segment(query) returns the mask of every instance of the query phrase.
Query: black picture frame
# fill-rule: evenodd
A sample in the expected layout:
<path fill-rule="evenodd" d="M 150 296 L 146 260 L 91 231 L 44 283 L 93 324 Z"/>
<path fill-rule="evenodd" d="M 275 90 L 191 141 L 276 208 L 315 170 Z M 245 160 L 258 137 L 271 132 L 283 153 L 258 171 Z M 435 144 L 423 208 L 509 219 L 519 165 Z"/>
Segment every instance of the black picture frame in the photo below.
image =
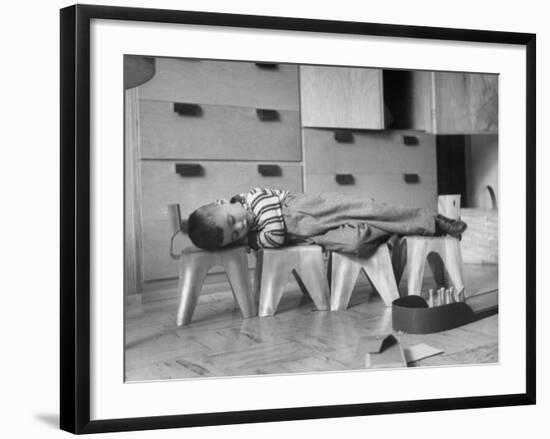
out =
<path fill-rule="evenodd" d="M 61 149 L 60 154 L 61 176 L 60 194 L 61 198 L 60 347 L 60 424 L 62 429 L 74 433 L 89 433 L 293 420 L 413 412 L 536 404 L 536 317 L 535 313 L 536 271 L 536 152 L 536 34 L 352 22 L 184 11 L 101 6 L 76 5 L 60 10 Z M 208 413 L 122 419 L 90 420 L 90 173 L 90 22 L 95 19 L 170 23 L 347 34 L 509 44 L 526 46 L 526 190 L 526 358 L 525 393 L 489 396 L 307 407 L 215 413 Z"/>

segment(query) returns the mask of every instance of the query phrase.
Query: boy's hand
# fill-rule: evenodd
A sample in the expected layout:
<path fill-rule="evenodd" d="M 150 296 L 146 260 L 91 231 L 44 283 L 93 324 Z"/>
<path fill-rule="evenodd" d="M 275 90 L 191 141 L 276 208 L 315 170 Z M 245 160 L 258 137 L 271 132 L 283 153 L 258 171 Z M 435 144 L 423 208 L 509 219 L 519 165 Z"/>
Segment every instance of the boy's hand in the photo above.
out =
<path fill-rule="evenodd" d="M 254 250 L 258 250 L 259 249 L 257 235 L 258 235 L 257 232 L 251 231 L 249 231 L 247 237 L 248 241 L 248 245 Z"/>

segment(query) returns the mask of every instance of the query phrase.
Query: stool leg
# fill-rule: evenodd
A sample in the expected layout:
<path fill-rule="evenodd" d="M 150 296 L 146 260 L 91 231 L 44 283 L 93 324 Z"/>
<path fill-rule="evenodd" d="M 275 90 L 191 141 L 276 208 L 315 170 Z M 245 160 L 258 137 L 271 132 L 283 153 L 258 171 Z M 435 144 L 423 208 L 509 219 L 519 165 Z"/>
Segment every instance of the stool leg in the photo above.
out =
<path fill-rule="evenodd" d="M 452 242 L 449 238 L 445 245 L 445 265 L 451 282 L 457 291 L 458 292 L 463 291 L 465 287 L 463 279 L 462 267 L 463 265 L 459 241 L 452 237 Z"/>
<path fill-rule="evenodd" d="M 443 260 L 444 254 L 443 255 L 438 252 L 430 252 L 427 257 L 428 264 L 432 272 L 434 280 L 438 288 L 448 286 L 446 281 L 445 268 L 445 264 Z"/>
<path fill-rule="evenodd" d="M 391 257 L 394 275 L 395 280 L 397 285 L 401 282 L 402 275 L 406 265 L 406 256 L 407 248 L 406 239 L 401 239 L 394 244 L 394 245 Z"/>
<path fill-rule="evenodd" d="M 259 287 L 260 293 L 259 312 L 259 316 L 273 316 L 275 313 L 292 269 L 293 257 L 289 262 L 288 257 L 286 259 L 274 251 L 273 252 L 263 250 L 259 252 L 262 259 L 258 269 L 261 269 L 261 279 Z"/>
<path fill-rule="evenodd" d="M 320 248 L 316 248 L 311 251 L 299 253 L 297 263 L 298 269 L 296 270 L 298 275 L 302 281 L 318 310 L 329 310 L 330 307 L 329 302 L 328 286 L 324 272 L 322 255 Z"/>
<path fill-rule="evenodd" d="M 254 275 L 253 286 L 253 297 L 254 303 L 256 308 L 259 309 L 259 304 L 261 292 L 261 285 L 263 265 L 263 257 L 264 251 L 260 250 L 255 252 L 256 260 Z"/>
<path fill-rule="evenodd" d="M 180 290 L 179 294 L 180 298 L 177 314 L 177 326 L 187 325 L 191 320 L 205 278 L 209 268 L 206 264 L 202 264 L 191 256 L 191 257 L 182 256 L 180 262 Z"/>
<path fill-rule="evenodd" d="M 359 263 L 348 257 L 332 252 L 331 257 L 331 308 L 330 306 L 331 311 L 345 310 L 348 307 L 351 295 L 361 267 Z"/>
<path fill-rule="evenodd" d="M 379 247 L 374 255 L 364 261 L 363 268 L 367 275 L 373 286 L 378 292 L 382 298 L 386 306 L 391 306 L 392 302 L 398 298 L 399 298 L 399 294 L 391 263 L 391 259 L 387 245 L 384 244 Z"/>
<path fill-rule="evenodd" d="M 222 256 L 222 263 L 224 267 L 231 286 L 234 297 L 242 313 L 244 318 L 249 318 L 256 315 L 254 300 L 250 287 L 248 276 L 248 263 L 246 253 L 244 250 L 238 251 Z"/>
<path fill-rule="evenodd" d="M 406 268 L 408 276 L 408 284 L 407 291 L 408 295 L 420 295 L 422 284 L 426 260 L 426 244 L 419 240 L 409 240 L 407 243 L 407 259 Z"/>

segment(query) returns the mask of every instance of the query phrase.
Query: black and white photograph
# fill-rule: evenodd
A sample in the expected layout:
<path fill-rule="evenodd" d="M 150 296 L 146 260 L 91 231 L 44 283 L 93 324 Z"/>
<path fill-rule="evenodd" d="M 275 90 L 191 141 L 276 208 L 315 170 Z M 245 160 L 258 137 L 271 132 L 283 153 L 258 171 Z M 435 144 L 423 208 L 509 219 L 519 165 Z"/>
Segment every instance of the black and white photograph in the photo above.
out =
<path fill-rule="evenodd" d="M 3 114 L 2 201 L 2 400 L 4 437 L 50 439 L 85 434 L 113 437 L 278 439 L 360 437 L 447 439 L 520 437 L 546 431 L 550 406 L 548 294 L 544 277 L 548 263 L 550 162 L 548 128 L 550 29 L 543 1 L 506 2 L 467 0 L 453 4 L 432 0 L 377 2 L 317 2 L 234 0 L 92 0 L 88 2 L 8 2 L 3 24 L 2 105 Z"/>
<path fill-rule="evenodd" d="M 124 379 L 126 383 L 250 376 L 330 373 L 367 370 L 450 367 L 499 364 L 499 75 L 494 73 L 286 63 L 254 59 L 232 60 L 125 54 L 124 59 L 124 175 L 124 293 Z"/>

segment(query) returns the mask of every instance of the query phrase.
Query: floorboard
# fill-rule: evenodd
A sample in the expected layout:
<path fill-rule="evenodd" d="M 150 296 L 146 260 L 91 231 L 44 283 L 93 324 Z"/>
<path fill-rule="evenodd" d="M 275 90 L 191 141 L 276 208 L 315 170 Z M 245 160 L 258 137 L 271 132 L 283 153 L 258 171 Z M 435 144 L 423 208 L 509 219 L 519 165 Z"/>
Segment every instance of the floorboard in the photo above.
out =
<path fill-rule="evenodd" d="M 309 373 L 316 372 L 364 369 L 364 357 L 358 340 L 363 336 L 392 332 L 391 309 L 386 307 L 363 276 L 355 287 L 348 310 L 333 312 L 315 310 L 311 300 L 302 294 L 296 284 L 290 282 L 275 316 L 243 319 L 228 288 L 201 296 L 190 325 L 182 327 L 175 326 L 177 302 L 174 298 L 153 301 L 127 310 L 125 321 L 125 380 L 130 381 L 142 381 L 267 374 Z M 443 350 L 442 354 L 411 363 L 408 367 L 442 366 L 498 362 L 498 313 L 462 327 L 440 333 L 420 335 L 396 333 L 404 347 L 424 343 Z M 479 308 L 495 305 L 498 300 L 498 265 L 465 265 L 465 273 L 468 299 Z M 422 288 L 431 288 L 433 281 L 427 272 Z M 399 286 L 402 294 L 406 279 Z"/>

